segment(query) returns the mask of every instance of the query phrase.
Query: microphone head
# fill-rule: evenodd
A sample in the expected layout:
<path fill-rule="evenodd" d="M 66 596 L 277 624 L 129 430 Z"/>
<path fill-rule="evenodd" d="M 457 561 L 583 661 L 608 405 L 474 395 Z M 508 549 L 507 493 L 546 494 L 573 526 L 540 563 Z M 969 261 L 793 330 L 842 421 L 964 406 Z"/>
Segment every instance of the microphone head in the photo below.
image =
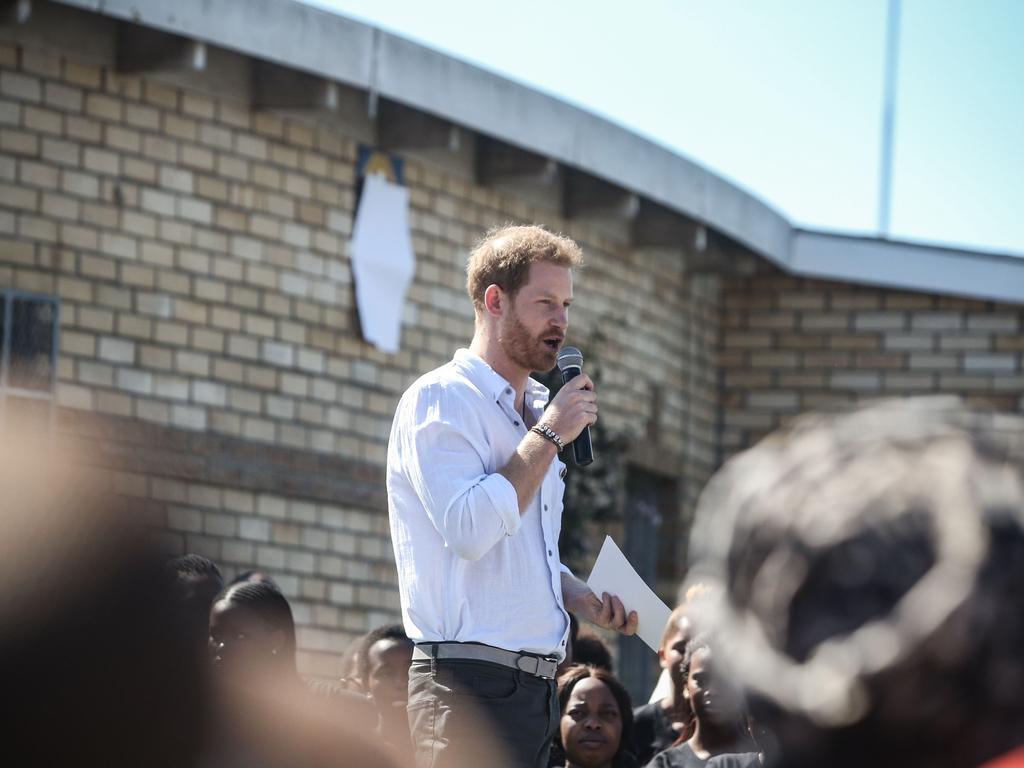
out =
<path fill-rule="evenodd" d="M 583 360 L 583 356 L 579 349 L 571 346 L 567 346 L 562 348 L 557 357 L 557 366 L 561 372 L 567 368 L 576 367 L 582 370 Z"/>

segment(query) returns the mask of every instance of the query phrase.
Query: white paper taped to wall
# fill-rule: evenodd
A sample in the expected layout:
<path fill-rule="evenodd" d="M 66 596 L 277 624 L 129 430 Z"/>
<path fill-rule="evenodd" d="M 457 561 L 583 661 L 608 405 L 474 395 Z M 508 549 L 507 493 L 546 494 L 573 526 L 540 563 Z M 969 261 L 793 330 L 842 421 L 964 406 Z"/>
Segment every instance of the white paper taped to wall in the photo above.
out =
<path fill-rule="evenodd" d="M 408 222 L 409 191 L 406 187 L 394 184 L 375 173 L 365 178 L 352 235 L 352 258 L 358 310 L 364 338 L 383 351 L 393 353 L 399 351 L 402 314 L 405 297 L 415 269 L 415 255 L 412 248 Z"/>
<path fill-rule="evenodd" d="M 636 611 L 639 619 L 637 634 L 648 646 L 657 652 L 663 631 L 668 621 L 671 611 L 638 574 L 610 536 L 607 535 L 586 585 L 600 598 L 604 592 L 620 598 L 627 612 Z"/>

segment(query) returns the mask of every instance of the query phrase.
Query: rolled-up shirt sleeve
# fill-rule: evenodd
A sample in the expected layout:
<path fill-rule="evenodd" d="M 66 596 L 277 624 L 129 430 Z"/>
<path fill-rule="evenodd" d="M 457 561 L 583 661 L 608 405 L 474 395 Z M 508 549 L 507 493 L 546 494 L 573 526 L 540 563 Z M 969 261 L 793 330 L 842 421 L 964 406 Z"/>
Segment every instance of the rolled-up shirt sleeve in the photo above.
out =
<path fill-rule="evenodd" d="M 496 472 L 488 473 L 484 457 L 489 451 L 472 432 L 475 419 L 459 398 L 442 387 L 432 387 L 420 393 L 409 406 L 403 427 L 402 452 L 405 473 L 434 527 L 454 554 L 468 560 L 478 560 L 504 537 L 514 535 L 521 525 L 517 492 L 507 478 Z"/>

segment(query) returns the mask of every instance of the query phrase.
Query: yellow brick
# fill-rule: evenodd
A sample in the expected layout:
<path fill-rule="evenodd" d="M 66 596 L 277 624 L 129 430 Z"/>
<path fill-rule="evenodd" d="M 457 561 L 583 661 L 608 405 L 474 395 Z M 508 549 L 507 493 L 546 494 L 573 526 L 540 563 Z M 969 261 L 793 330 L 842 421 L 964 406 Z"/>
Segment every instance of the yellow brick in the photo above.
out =
<path fill-rule="evenodd" d="M 98 68 L 87 65 L 73 59 L 69 58 L 64 61 L 64 79 L 76 84 L 95 89 L 101 88 L 102 83 L 102 71 Z"/>
<path fill-rule="evenodd" d="M 166 114 L 164 120 L 164 132 L 173 137 L 190 141 L 195 141 L 198 134 L 198 126 L 195 120 L 172 114 Z"/>
<path fill-rule="evenodd" d="M 133 315 L 119 314 L 117 320 L 117 334 L 127 337 L 139 339 L 149 339 L 153 337 L 153 324 L 151 319 Z"/>
<path fill-rule="evenodd" d="M 57 242 L 58 238 L 58 232 L 57 223 L 51 220 L 40 217 L 25 215 L 21 215 L 18 219 L 18 233 L 24 237 L 52 242 Z"/>
<path fill-rule="evenodd" d="M 160 115 L 159 110 L 143 105 L 128 103 L 125 107 L 125 121 L 132 126 L 149 130 L 159 130 L 160 120 Z"/>
<path fill-rule="evenodd" d="M 121 73 L 107 69 L 105 72 L 105 91 L 135 101 L 142 99 L 142 81 L 140 76 L 136 74 Z"/>
<path fill-rule="evenodd" d="M 57 296 L 66 301 L 80 301 L 84 303 L 88 303 L 92 301 L 92 283 L 84 280 L 79 280 L 65 276 L 60 276 L 57 280 Z"/>
<path fill-rule="evenodd" d="M 112 125 L 107 125 L 105 128 L 105 144 L 120 150 L 127 152 L 137 153 L 141 149 L 142 138 L 139 132 L 135 130 Z"/>
<path fill-rule="evenodd" d="M 171 293 L 183 295 L 188 295 L 190 291 L 190 281 L 189 276 L 176 272 L 160 271 L 157 275 L 157 284 L 159 289 Z"/>
<path fill-rule="evenodd" d="M 123 117 L 123 104 L 120 100 L 104 94 L 98 93 L 90 93 L 86 95 L 85 104 L 85 112 L 94 117 L 104 120 L 116 122 L 121 121 Z"/>
<path fill-rule="evenodd" d="M 81 307 L 78 314 L 78 322 L 82 327 L 106 333 L 112 332 L 114 327 L 114 312 L 94 307 Z M 61 295 L 64 296 L 65 279 L 63 277 L 58 284 L 61 289 Z M 75 281 L 86 286 L 91 290 L 91 285 L 82 281 Z M 82 300 L 91 301 L 93 296 L 89 293 L 88 298 Z"/>
<path fill-rule="evenodd" d="M 173 110 L 178 108 L 179 91 L 172 87 L 149 80 L 146 80 L 143 87 L 144 99 L 149 103 L 161 107 Z"/>
<path fill-rule="evenodd" d="M 122 416 L 132 416 L 132 399 L 130 396 L 108 391 L 102 390 L 95 393 L 95 400 L 96 408 L 99 412 Z"/>
<path fill-rule="evenodd" d="M 6 129 L 0 129 L 0 152 L 24 155 L 37 155 L 39 152 L 39 138 L 33 134 L 22 131 Z"/>
<path fill-rule="evenodd" d="M 59 83 L 44 83 L 43 88 L 43 101 L 63 112 L 81 112 L 83 99 L 82 89 Z"/>
<path fill-rule="evenodd" d="M 195 348 L 220 354 L 224 352 L 224 334 L 207 328 L 197 328 L 193 330 L 192 339 L 192 344 Z"/>
<path fill-rule="evenodd" d="M 25 265 L 29 266 L 35 264 L 35 245 L 27 242 L 12 240 L 2 240 L 0 243 L 0 260 L 13 264 Z"/>
<path fill-rule="evenodd" d="M 181 99 L 181 110 L 185 113 L 198 117 L 210 119 L 214 117 L 215 113 L 215 105 L 213 101 L 206 97 L 192 92 L 183 92 Z"/>
<path fill-rule="evenodd" d="M 24 48 L 22 52 L 21 67 L 23 71 L 55 79 L 60 78 L 61 62 L 59 56 L 45 50 L 30 48 Z"/>
<path fill-rule="evenodd" d="M 24 127 L 35 131 L 60 135 L 63 130 L 63 116 L 59 113 L 55 111 L 26 105 L 23 115 Z"/>
<path fill-rule="evenodd" d="M 155 339 L 162 343 L 178 346 L 185 346 L 188 342 L 188 326 L 183 323 L 178 323 L 167 321 L 162 321 L 157 323 L 156 328 Z"/>
<path fill-rule="evenodd" d="M 73 198 L 62 195 L 51 193 L 43 193 L 41 210 L 44 215 L 56 218 L 73 220 L 78 219 L 80 203 Z"/>
<path fill-rule="evenodd" d="M 44 138 L 42 142 L 41 155 L 43 159 L 62 165 L 69 165 L 76 166 L 80 164 L 80 146 L 74 143 L 50 138 Z"/>
<path fill-rule="evenodd" d="M 3 205 L 7 207 L 28 211 L 35 211 L 39 208 L 40 193 L 35 190 L 22 187 L 16 185 L 0 184 L 0 200 L 3 200 Z"/>
<path fill-rule="evenodd" d="M 42 89 L 40 80 L 36 77 L 12 71 L 1 71 L 0 76 L 0 94 L 22 101 L 37 102 L 41 101 Z"/>
<path fill-rule="evenodd" d="M 214 155 L 211 151 L 194 145 L 184 145 L 181 149 L 181 160 L 182 164 L 188 167 L 209 171 L 213 170 L 215 166 Z"/>
<path fill-rule="evenodd" d="M 154 270 L 150 267 L 133 264 L 129 264 L 121 263 L 121 281 L 125 284 L 142 287 L 151 288 L 155 285 L 155 275 Z"/>
<path fill-rule="evenodd" d="M 156 164 L 130 156 L 123 158 L 123 172 L 125 177 L 132 179 L 149 183 L 155 183 L 157 176 Z"/>

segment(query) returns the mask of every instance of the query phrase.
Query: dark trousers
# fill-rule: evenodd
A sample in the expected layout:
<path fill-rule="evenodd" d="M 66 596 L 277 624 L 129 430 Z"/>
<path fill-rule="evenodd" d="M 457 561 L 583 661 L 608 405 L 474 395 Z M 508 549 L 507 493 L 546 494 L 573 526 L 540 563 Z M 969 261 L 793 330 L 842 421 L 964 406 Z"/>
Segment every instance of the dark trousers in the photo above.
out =
<path fill-rule="evenodd" d="M 408 711 L 416 768 L 487 768 L 491 766 L 520 766 L 524 768 L 546 768 L 551 741 L 558 727 L 560 716 L 554 681 L 540 678 L 522 671 L 487 662 L 450 660 L 415 661 L 410 668 Z"/>

